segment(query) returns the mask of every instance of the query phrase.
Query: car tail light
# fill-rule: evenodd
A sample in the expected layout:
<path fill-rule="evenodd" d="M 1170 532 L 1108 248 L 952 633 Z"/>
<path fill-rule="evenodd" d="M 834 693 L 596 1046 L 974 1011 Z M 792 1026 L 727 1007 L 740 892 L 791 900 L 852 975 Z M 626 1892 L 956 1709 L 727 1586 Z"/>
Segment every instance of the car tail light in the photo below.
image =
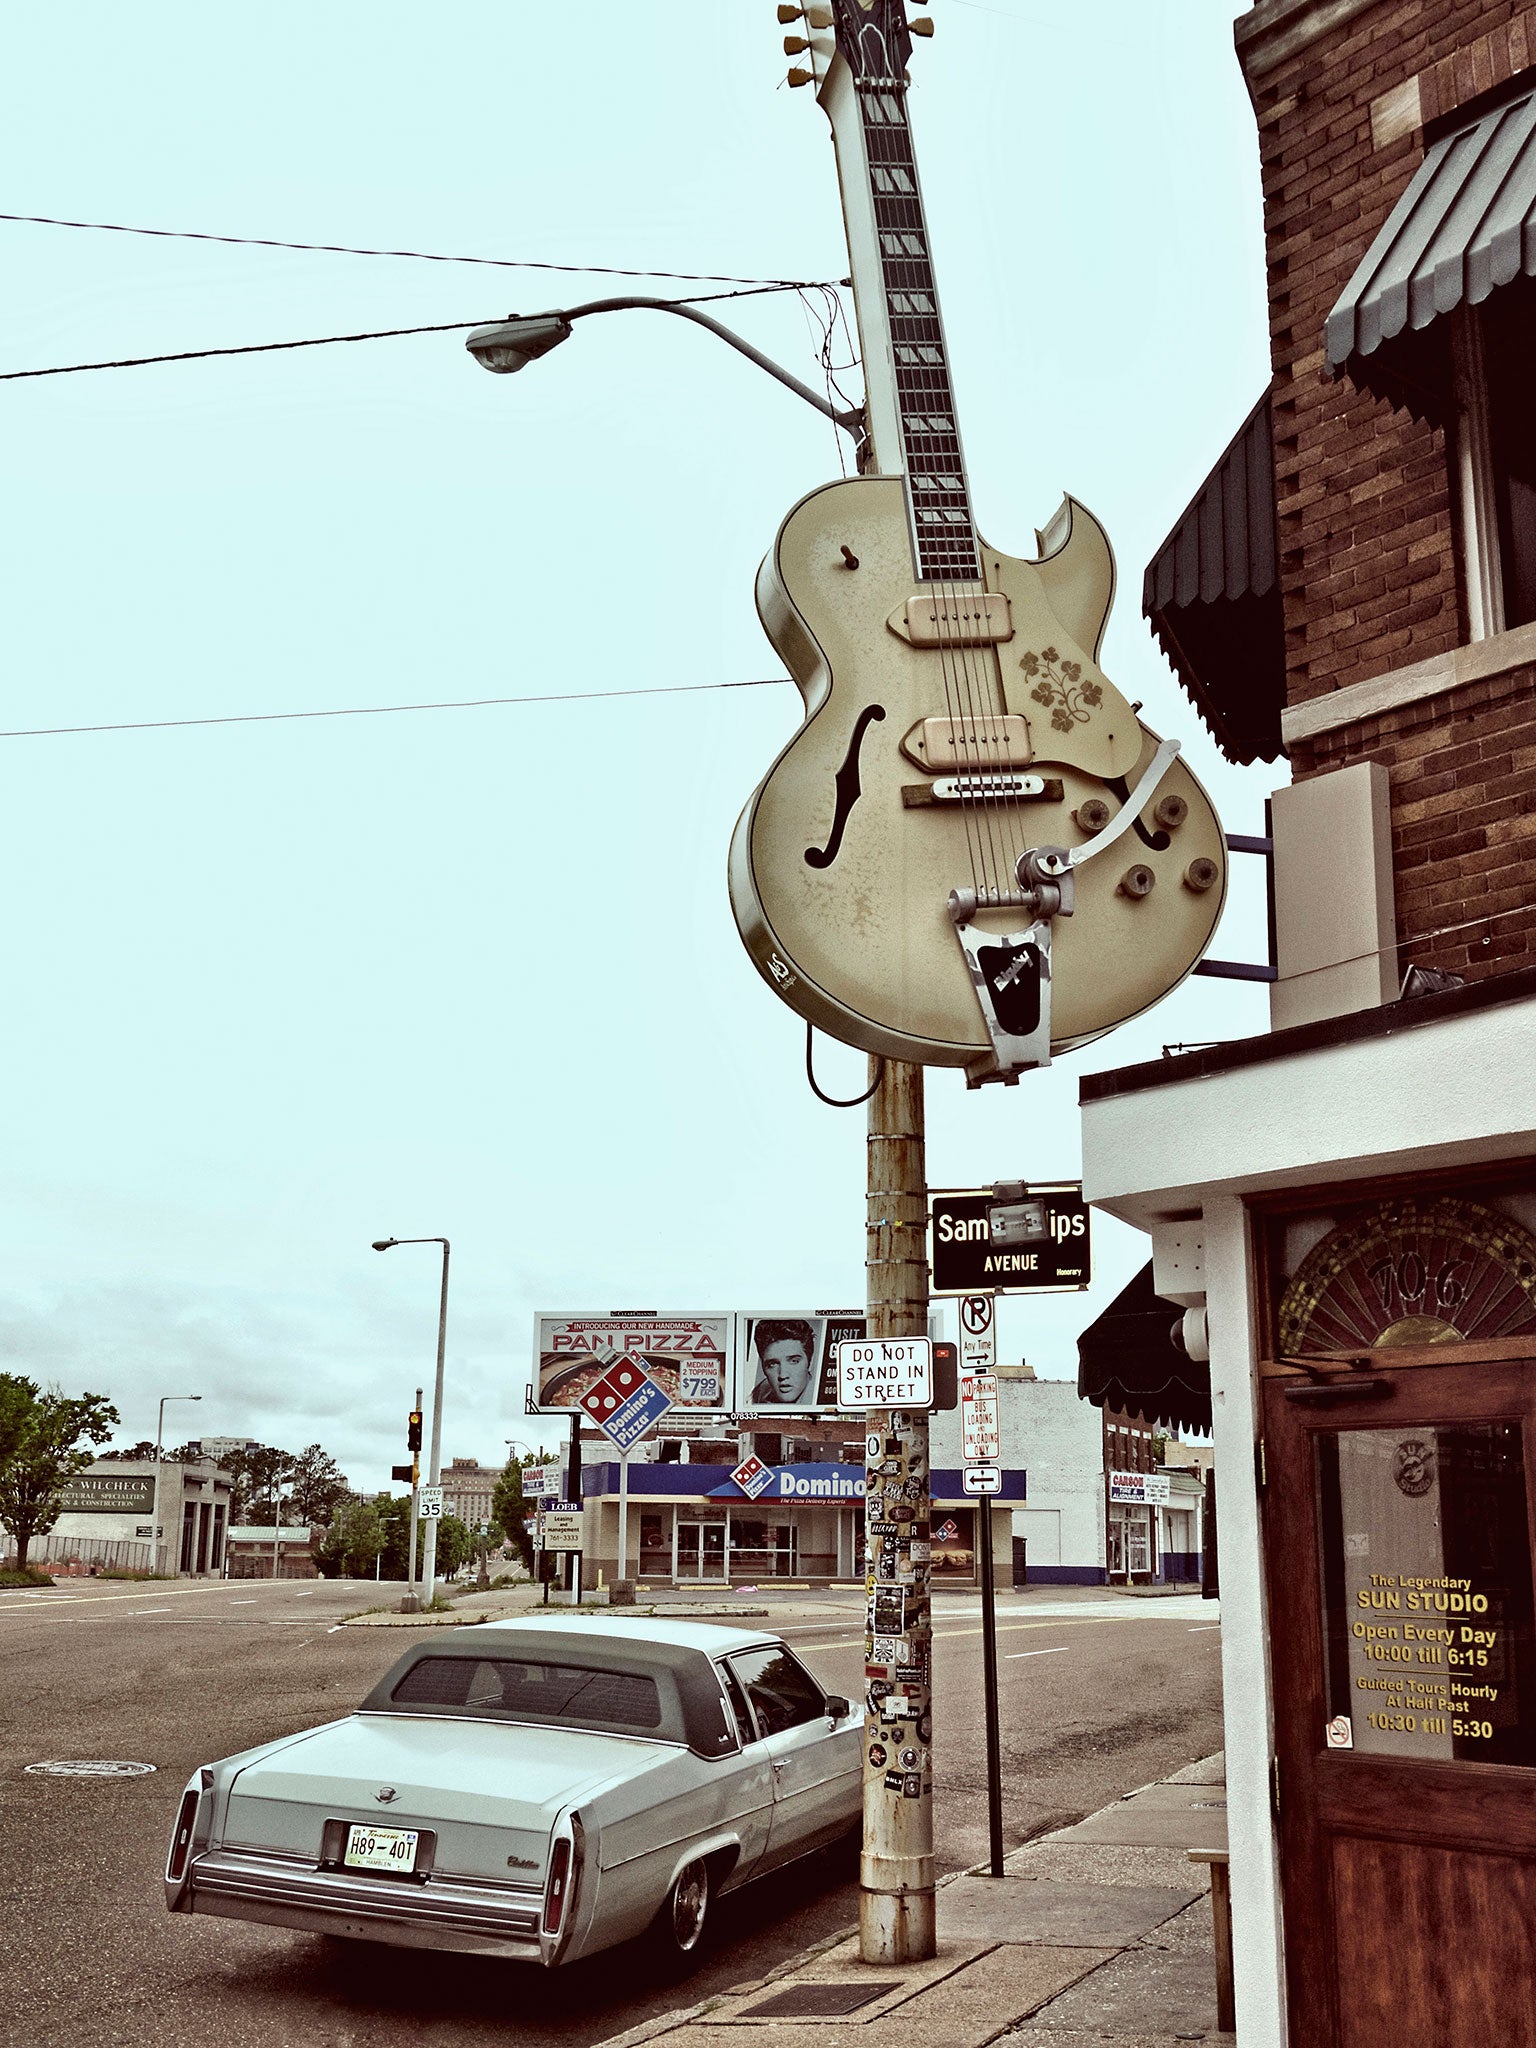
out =
<path fill-rule="evenodd" d="M 572 1857 L 572 1841 L 567 1837 L 559 1837 L 553 1846 L 542 1921 L 543 1933 L 553 1935 L 560 1931 L 569 1886 Z"/>
<path fill-rule="evenodd" d="M 184 1875 L 192 1846 L 201 1796 L 201 1785 L 193 1784 L 185 1791 L 179 1809 L 167 1866 L 166 1876 L 169 1881 L 178 1882 Z"/>

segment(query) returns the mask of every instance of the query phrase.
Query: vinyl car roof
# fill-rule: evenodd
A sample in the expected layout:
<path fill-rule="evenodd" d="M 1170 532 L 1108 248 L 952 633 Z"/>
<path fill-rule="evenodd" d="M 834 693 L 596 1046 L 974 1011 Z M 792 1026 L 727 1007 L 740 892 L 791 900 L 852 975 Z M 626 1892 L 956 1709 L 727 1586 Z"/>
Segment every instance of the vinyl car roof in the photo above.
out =
<path fill-rule="evenodd" d="M 646 1624 L 643 1633 L 630 1623 L 605 1621 L 568 1626 L 521 1619 L 436 1632 L 430 1639 L 413 1644 L 365 1697 L 359 1710 L 407 1717 L 444 1711 L 395 1701 L 393 1694 L 407 1672 L 423 1661 L 437 1657 L 482 1658 L 519 1655 L 565 1666 L 641 1674 L 656 1680 L 664 1718 L 653 1739 L 683 1743 L 706 1758 L 732 1753 L 738 1745 L 712 1659 L 723 1653 L 765 1641 L 764 1631 L 748 1632 L 687 1623 Z M 634 1730 L 590 1724 L 593 1731 L 633 1734 Z"/>

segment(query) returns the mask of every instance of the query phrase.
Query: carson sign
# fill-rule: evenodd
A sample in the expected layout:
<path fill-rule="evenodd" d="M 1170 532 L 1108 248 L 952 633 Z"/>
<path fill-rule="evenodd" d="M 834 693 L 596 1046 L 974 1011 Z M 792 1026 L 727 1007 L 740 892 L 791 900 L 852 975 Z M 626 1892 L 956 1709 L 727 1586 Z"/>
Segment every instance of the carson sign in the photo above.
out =
<path fill-rule="evenodd" d="M 1080 1183 L 1031 1186 L 1030 1197 L 1041 1208 L 1042 1236 L 1038 1243 L 1022 1244 L 1011 1234 L 1009 1243 L 995 1241 L 989 1213 L 1000 1206 L 992 1189 L 936 1190 L 930 1192 L 929 1260 L 932 1294 L 955 1295 L 1082 1290 L 1090 1284 L 1091 1272 L 1089 1209 L 1082 1199 Z"/>

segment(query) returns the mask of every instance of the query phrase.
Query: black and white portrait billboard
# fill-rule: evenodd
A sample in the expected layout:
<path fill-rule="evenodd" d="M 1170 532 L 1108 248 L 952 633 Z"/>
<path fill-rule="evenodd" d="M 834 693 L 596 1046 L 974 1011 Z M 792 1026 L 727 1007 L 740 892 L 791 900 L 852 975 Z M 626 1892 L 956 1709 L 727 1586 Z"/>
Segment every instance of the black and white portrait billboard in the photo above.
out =
<path fill-rule="evenodd" d="M 868 1322 L 862 1311 L 766 1312 L 739 1315 L 736 1319 L 736 1410 L 742 1414 L 838 1413 L 836 1347 L 841 1340 L 864 1337 Z"/>

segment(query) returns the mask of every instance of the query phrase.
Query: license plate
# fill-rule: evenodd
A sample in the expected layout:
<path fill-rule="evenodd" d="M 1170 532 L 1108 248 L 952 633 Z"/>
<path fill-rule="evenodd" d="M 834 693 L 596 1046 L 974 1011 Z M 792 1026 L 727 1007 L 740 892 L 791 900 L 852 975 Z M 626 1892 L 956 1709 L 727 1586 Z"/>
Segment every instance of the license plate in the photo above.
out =
<path fill-rule="evenodd" d="M 369 1824 L 351 1824 L 348 1829 L 342 1859 L 345 1868 L 411 1875 L 415 1867 L 420 1831 L 373 1826 Z"/>

